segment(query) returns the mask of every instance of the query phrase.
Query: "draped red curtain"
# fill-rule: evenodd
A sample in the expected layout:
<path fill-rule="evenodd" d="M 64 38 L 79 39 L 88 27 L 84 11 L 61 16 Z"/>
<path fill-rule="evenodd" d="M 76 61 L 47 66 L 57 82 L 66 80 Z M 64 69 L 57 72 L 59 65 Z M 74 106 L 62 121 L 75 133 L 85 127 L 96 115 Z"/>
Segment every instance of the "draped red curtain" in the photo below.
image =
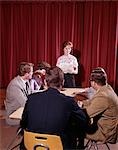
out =
<path fill-rule="evenodd" d="M 89 75 L 92 69 L 98 66 L 103 67 L 106 71 L 108 75 L 108 81 L 116 91 L 118 88 L 118 1 L 95 1 L 91 2 L 91 1 L 58 2 L 44 1 L 45 2 L 37 1 L 25 1 L 18 2 L 12 1 L 13 2 L 7 1 L 9 2 L 0 2 L 0 53 L 1 51 L 0 78 L 1 78 L 0 85 L 2 87 L 6 87 L 10 80 L 16 75 L 19 62 L 24 61 L 28 61 L 33 63 L 36 65 L 40 60 L 44 60 L 51 64 L 55 66 L 57 58 L 62 54 L 62 50 L 61 46 L 64 40 L 68 40 L 72 41 L 74 45 L 73 54 L 77 57 L 80 64 L 79 73 L 76 77 L 76 81 L 77 85 L 81 85 L 82 87 L 89 86 Z"/>

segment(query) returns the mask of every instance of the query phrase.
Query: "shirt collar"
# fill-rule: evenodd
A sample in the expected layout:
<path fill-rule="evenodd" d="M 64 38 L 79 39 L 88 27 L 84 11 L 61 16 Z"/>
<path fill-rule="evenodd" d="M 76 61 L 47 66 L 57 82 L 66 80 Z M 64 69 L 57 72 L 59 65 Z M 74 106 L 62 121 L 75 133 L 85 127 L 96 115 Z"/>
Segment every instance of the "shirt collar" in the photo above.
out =
<path fill-rule="evenodd" d="M 27 80 L 23 80 L 21 76 L 19 76 L 19 77 L 24 84 L 26 84 Z"/>

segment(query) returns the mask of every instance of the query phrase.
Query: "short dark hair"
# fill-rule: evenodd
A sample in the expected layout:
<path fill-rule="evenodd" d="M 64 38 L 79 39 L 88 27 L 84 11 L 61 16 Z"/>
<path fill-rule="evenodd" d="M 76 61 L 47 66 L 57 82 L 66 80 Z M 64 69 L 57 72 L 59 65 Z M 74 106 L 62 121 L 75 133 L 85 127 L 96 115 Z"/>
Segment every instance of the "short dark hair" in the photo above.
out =
<path fill-rule="evenodd" d="M 31 71 L 31 67 L 35 66 L 34 65 L 34 64 L 26 62 L 22 62 L 19 64 L 18 73 L 20 76 L 24 76 L 25 74 L 30 72 Z"/>
<path fill-rule="evenodd" d="M 55 87 L 59 88 L 59 87 L 63 86 L 64 77 L 64 73 L 63 72 L 59 67 L 55 66 L 53 67 L 52 67 L 47 70 L 45 78 L 47 83 L 48 87 Z"/>
<path fill-rule="evenodd" d="M 51 68 L 51 65 L 45 61 L 42 61 L 38 62 L 38 68 L 41 69 L 45 69 L 46 71 L 47 68 Z"/>
<path fill-rule="evenodd" d="M 68 41 L 64 41 L 62 45 L 62 49 L 63 49 L 68 45 L 72 47 L 73 47 L 73 46 L 72 42 Z"/>
<path fill-rule="evenodd" d="M 98 68 L 93 69 L 90 76 L 90 81 L 94 81 L 98 84 L 101 85 L 105 85 L 107 82 L 107 75 L 104 69 L 100 67 L 96 67 Z"/>

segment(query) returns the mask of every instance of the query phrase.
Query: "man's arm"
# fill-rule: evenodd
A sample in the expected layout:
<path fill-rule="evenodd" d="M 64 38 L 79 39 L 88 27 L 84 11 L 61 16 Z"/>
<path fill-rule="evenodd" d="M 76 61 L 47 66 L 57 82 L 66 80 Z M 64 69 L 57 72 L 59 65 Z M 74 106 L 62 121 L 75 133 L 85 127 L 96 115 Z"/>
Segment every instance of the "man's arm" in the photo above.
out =
<path fill-rule="evenodd" d="M 90 100 L 90 101 L 89 105 L 87 105 L 85 106 L 84 104 L 84 109 L 85 107 L 88 114 L 90 117 L 91 118 L 92 118 L 100 114 L 106 110 L 108 106 L 108 102 L 107 98 L 101 96 L 97 96 L 99 97 L 96 97 Z"/>
<path fill-rule="evenodd" d="M 22 116 L 22 118 L 20 122 L 20 126 L 22 129 L 26 129 L 27 127 L 28 118 L 27 109 L 27 102 L 26 102 Z"/>

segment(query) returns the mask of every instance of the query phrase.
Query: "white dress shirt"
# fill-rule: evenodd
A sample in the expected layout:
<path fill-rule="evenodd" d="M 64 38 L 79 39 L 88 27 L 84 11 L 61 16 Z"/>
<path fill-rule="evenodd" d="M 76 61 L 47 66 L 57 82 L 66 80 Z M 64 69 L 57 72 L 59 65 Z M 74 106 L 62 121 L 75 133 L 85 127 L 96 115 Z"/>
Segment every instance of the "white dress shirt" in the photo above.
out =
<path fill-rule="evenodd" d="M 61 70 L 62 68 L 62 70 L 66 75 L 66 73 L 73 74 L 77 74 L 78 72 L 78 63 L 76 57 L 70 54 L 68 55 L 64 55 L 60 56 L 57 60 L 56 66 L 60 68 Z"/>

